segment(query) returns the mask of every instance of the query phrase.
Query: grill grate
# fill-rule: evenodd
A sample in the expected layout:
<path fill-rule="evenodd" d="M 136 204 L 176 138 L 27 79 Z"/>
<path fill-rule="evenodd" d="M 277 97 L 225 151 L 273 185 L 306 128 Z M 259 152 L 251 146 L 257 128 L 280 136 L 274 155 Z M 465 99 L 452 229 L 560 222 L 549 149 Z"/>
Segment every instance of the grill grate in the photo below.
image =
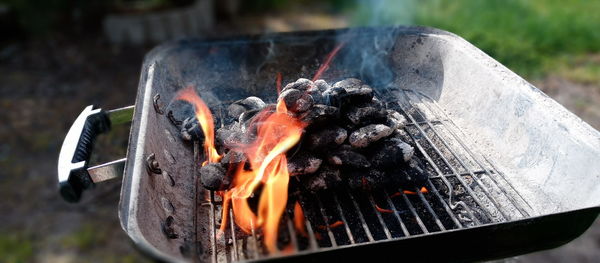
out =
<path fill-rule="evenodd" d="M 343 189 L 314 196 L 306 194 L 298 198 L 304 212 L 309 220 L 305 220 L 306 236 L 296 232 L 289 212 L 283 216 L 279 234 L 289 246 L 285 250 L 288 254 L 300 251 L 315 252 L 319 250 L 407 237 L 449 230 L 466 228 L 491 223 L 503 222 L 528 217 L 532 208 L 498 169 L 484 156 L 475 151 L 472 142 L 467 141 L 467 137 L 434 100 L 418 92 L 400 89 L 391 89 L 378 97 L 399 97 L 396 110 L 405 115 L 410 122 L 404 129 L 406 139 L 419 150 L 416 154 L 427 161 L 429 176 L 426 187 L 430 191 L 424 194 L 417 189 L 389 189 L 376 193 L 365 194 Z M 251 234 L 245 234 L 235 225 L 232 212 L 229 212 L 228 231 L 218 236 L 222 201 L 211 191 L 207 195 L 200 205 L 208 209 L 208 213 L 199 212 L 198 216 L 209 216 L 204 221 L 210 224 L 210 252 L 212 262 L 222 262 L 264 258 L 269 257 L 262 248 L 259 233 L 253 230 Z M 407 195 L 404 190 L 414 192 Z M 196 143 L 195 152 L 199 149 Z M 337 221 L 342 223 L 331 224 Z"/>

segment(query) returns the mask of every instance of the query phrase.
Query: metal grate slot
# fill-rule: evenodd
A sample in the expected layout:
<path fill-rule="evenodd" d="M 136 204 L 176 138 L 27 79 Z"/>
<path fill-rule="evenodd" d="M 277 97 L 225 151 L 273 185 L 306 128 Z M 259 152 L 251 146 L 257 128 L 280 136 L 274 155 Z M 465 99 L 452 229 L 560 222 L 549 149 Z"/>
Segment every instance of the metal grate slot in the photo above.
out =
<path fill-rule="evenodd" d="M 197 216 L 208 216 L 211 250 L 210 258 L 213 262 L 250 260 L 281 256 L 304 251 L 317 252 L 321 250 L 364 244 L 471 227 L 491 223 L 508 221 L 530 216 L 531 207 L 517 192 L 508 179 L 485 156 L 481 155 L 463 132 L 435 101 L 415 91 L 396 89 L 391 89 L 379 96 L 399 98 L 397 103 L 390 103 L 388 107 L 396 109 L 410 121 L 404 129 L 403 139 L 415 146 L 417 156 L 426 162 L 429 178 L 425 186 L 428 192 L 422 192 L 418 189 L 387 189 L 369 194 L 351 191 L 345 187 L 316 195 L 302 194 L 289 200 L 288 209 L 282 219 L 280 230 L 280 247 L 286 251 L 275 255 L 268 255 L 262 246 L 260 230 L 253 230 L 251 234 L 245 233 L 235 225 L 233 214 L 229 212 L 229 218 L 225 233 L 218 235 L 218 231 L 222 206 L 220 198 L 210 191 L 200 205 L 205 208 Z M 293 205 L 297 200 L 301 206 L 305 216 L 305 233 L 297 231 L 293 219 Z"/>

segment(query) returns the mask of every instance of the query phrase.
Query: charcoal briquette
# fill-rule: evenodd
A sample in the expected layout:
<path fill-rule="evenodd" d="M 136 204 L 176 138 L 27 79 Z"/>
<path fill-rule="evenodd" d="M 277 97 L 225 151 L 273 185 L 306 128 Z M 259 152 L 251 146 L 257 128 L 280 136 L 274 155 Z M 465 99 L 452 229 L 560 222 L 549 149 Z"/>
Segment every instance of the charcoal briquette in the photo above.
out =
<path fill-rule="evenodd" d="M 384 110 L 373 107 L 368 106 L 366 107 L 353 107 L 348 110 L 345 115 L 348 120 L 354 125 L 363 124 L 363 125 L 377 123 L 385 121 L 388 113 Z"/>
<path fill-rule="evenodd" d="M 231 150 L 230 151 L 226 153 L 223 157 L 220 162 L 224 165 L 236 165 L 247 161 L 247 158 L 244 153 Z"/>
<path fill-rule="evenodd" d="M 344 174 L 344 178 L 346 182 L 350 189 L 356 190 L 360 190 L 369 191 L 375 189 L 380 189 L 386 186 L 389 182 L 388 178 L 387 178 L 385 173 L 379 170 L 375 169 L 369 169 L 367 170 L 357 170 L 349 171 Z"/>
<path fill-rule="evenodd" d="M 323 99 L 326 104 L 338 107 L 340 107 L 343 105 L 347 104 L 348 100 L 348 95 L 345 89 L 340 87 L 336 88 L 332 87 L 322 92 Z"/>
<path fill-rule="evenodd" d="M 425 163 L 418 158 L 413 157 L 406 163 L 398 167 L 387 172 L 387 176 L 395 185 L 404 189 L 412 189 L 416 187 L 420 187 L 425 186 L 428 177 L 425 168 Z"/>
<path fill-rule="evenodd" d="M 399 138 L 391 137 L 393 138 L 387 138 L 379 144 L 372 150 L 371 161 L 372 164 L 377 167 L 382 167 L 386 168 L 401 165 L 409 161 L 412 157 L 414 153 L 414 148 L 410 145 Z"/>
<path fill-rule="evenodd" d="M 336 107 L 319 104 L 315 104 L 312 108 L 303 114 L 300 118 L 303 122 L 311 124 L 320 124 L 327 121 L 332 119 L 338 116 L 340 110 Z"/>
<path fill-rule="evenodd" d="M 331 125 L 326 127 L 321 130 L 308 134 L 307 142 L 309 148 L 314 149 L 320 149 L 324 148 L 333 147 L 342 144 L 346 140 L 347 136 L 347 131 L 339 126 Z"/>
<path fill-rule="evenodd" d="M 357 152 L 347 149 L 341 148 L 341 149 L 334 151 L 329 154 L 328 161 L 331 165 L 341 166 L 346 169 L 351 168 L 359 168 L 359 169 L 371 167 L 371 164 L 365 156 Z"/>
<path fill-rule="evenodd" d="M 199 171 L 200 172 L 201 180 L 202 185 L 207 189 L 212 190 L 223 190 L 228 188 L 230 184 L 230 180 L 226 175 L 226 171 L 223 166 L 219 163 L 210 163 L 201 167 Z"/>
<path fill-rule="evenodd" d="M 363 83 L 361 80 L 353 78 L 348 78 L 341 81 L 336 82 L 333 86 L 333 88 L 342 88 L 346 91 L 348 100 L 354 103 L 359 103 L 370 102 L 373 98 L 374 94 L 373 89 L 369 86 Z"/>
<path fill-rule="evenodd" d="M 304 188 L 308 191 L 312 193 L 317 193 L 326 189 L 328 189 L 328 186 L 326 180 L 322 177 L 316 174 L 311 174 L 313 175 L 304 176 L 302 180 L 301 181 Z"/>
<path fill-rule="evenodd" d="M 282 92 L 287 90 L 290 89 L 296 89 L 302 91 L 309 91 L 310 89 L 317 88 L 317 87 L 311 80 L 304 78 L 300 78 L 294 82 L 288 84 L 283 87 Z"/>
<path fill-rule="evenodd" d="M 321 79 L 314 81 L 315 86 L 317 87 L 319 91 L 323 92 L 331 87 L 327 82 Z"/>
<path fill-rule="evenodd" d="M 314 103 L 314 99 L 306 92 L 295 89 L 289 89 L 282 91 L 279 96 L 279 100 L 283 100 L 288 110 L 297 113 L 301 113 L 306 111 L 311 108 Z"/>
<path fill-rule="evenodd" d="M 401 114 L 396 111 L 392 110 L 387 110 L 387 120 L 386 124 L 390 127 L 395 130 L 404 128 L 406 126 L 407 122 L 406 118 Z"/>
<path fill-rule="evenodd" d="M 239 118 L 240 115 L 244 112 L 251 110 L 258 110 L 262 109 L 265 105 L 264 101 L 257 97 L 253 96 L 240 100 L 232 103 L 228 108 L 228 115 L 233 118 Z"/>
<path fill-rule="evenodd" d="M 229 147 L 237 145 L 244 143 L 248 143 L 252 137 L 251 137 L 241 129 L 240 125 L 237 122 L 232 125 L 228 127 L 224 127 L 217 129 L 215 137 L 217 144 Z"/>
<path fill-rule="evenodd" d="M 353 147 L 358 148 L 364 148 L 370 145 L 370 144 L 388 136 L 392 134 L 393 130 L 389 127 L 385 125 L 381 124 L 372 124 L 361 128 L 351 133 L 349 137 L 349 142 Z"/>
<path fill-rule="evenodd" d="M 311 174 L 316 172 L 320 167 L 322 163 L 321 159 L 307 152 L 300 152 L 292 156 L 288 161 L 288 171 L 291 176 L 298 175 Z"/>
<path fill-rule="evenodd" d="M 335 188 L 342 180 L 340 170 L 335 167 L 325 164 L 323 164 L 319 170 L 315 173 L 301 177 L 301 180 L 305 188 L 306 189 L 313 193 Z"/>
<path fill-rule="evenodd" d="M 200 126 L 196 117 L 187 117 L 189 118 L 185 118 L 182 122 L 180 133 L 183 139 L 189 141 L 200 141 L 204 139 L 203 130 L 202 132 L 201 126 Z"/>

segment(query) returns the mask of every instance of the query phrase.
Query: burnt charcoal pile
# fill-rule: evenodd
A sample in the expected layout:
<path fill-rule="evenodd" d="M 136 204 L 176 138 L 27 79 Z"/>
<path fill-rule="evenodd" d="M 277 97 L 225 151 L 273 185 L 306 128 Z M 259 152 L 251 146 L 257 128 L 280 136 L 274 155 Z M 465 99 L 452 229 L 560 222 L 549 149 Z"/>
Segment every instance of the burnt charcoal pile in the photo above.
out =
<path fill-rule="evenodd" d="M 278 100 L 284 102 L 289 112 L 307 125 L 301 140 L 295 147 L 288 151 L 288 170 L 291 176 L 296 176 L 302 187 L 312 193 L 335 188 L 344 184 L 353 189 L 372 190 L 390 186 L 411 189 L 425 185 L 424 163 L 414 154 L 415 148 L 401 138 L 406 138 L 403 129 L 407 122 L 404 116 L 398 112 L 387 108 L 384 102 L 374 96 L 374 90 L 359 79 L 348 78 L 331 85 L 323 80 L 312 81 L 307 79 L 300 79 L 285 86 L 281 91 Z M 275 104 L 268 104 L 256 97 L 249 97 L 235 102 L 228 106 L 227 113 L 231 123 L 217 129 L 215 138 L 219 149 L 225 155 L 220 163 L 207 165 L 200 169 L 202 183 L 207 189 L 216 190 L 227 189 L 232 179 L 228 178 L 227 171 L 245 162 L 246 158 L 243 154 L 235 152 L 235 145 L 247 144 L 256 139 L 254 123 L 266 113 L 275 111 Z M 203 134 L 192 118 L 183 122 L 182 134 L 185 139 L 199 139 Z"/>

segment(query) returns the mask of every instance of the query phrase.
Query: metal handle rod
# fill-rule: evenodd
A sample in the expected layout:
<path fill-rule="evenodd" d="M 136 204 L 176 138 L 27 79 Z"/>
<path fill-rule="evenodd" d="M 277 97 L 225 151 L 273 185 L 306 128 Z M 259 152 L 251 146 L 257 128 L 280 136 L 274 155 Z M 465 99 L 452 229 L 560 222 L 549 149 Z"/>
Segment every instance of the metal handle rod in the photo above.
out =
<path fill-rule="evenodd" d="M 103 164 L 88 168 L 90 157 L 92 153 L 95 139 L 97 135 L 109 131 L 111 126 L 115 124 L 122 124 L 131 121 L 133 116 L 134 106 L 130 106 L 118 109 L 107 111 L 95 107 L 91 105 L 84 109 L 73 123 L 66 136 L 63 142 L 59 156 L 58 165 L 58 183 L 61 195 L 66 201 L 73 202 L 78 202 L 84 190 L 94 187 L 96 183 L 120 176 L 123 171 L 125 159 L 123 158 Z"/>

